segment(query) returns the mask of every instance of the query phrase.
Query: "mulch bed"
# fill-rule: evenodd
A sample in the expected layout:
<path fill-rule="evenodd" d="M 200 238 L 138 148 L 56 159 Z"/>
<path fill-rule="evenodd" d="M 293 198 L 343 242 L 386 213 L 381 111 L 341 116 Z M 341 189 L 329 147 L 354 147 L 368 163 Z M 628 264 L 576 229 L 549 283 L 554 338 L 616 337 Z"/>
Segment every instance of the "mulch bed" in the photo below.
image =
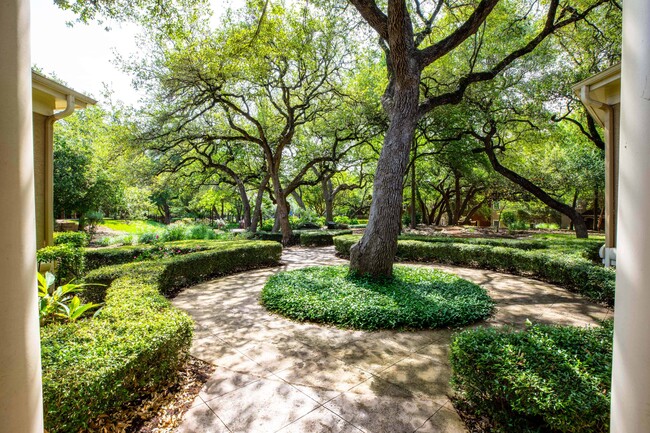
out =
<path fill-rule="evenodd" d="M 163 391 L 152 393 L 143 398 L 124 406 L 120 411 L 103 415 L 93 422 L 88 431 L 100 433 L 171 433 L 180 423 L 184 414 L 191 406 L 202 387 L 207 381 L 215 369 L 213 365 L 190 356 L 187 361 L 179 371 L 177 376 Z"/>

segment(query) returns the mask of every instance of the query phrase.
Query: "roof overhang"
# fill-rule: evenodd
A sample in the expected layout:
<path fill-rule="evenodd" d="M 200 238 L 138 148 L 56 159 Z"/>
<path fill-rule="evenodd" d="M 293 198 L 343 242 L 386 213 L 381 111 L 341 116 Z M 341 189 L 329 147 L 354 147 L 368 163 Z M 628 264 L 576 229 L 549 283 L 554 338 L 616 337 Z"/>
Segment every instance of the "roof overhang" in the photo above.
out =
<path fill-rule="evenodd" d="M 618 64 L 596 75 L 586 79 L 572 86 L 572 90 L 582 101 L 588 111 L 597 122 L 602 126 L 605 124 L 607 113 L 606 109 L 598 108 L 604 105 L 612 106 L 620 103 L 621 69 L 621 65 Z"/>
<path fill-rule="evenodd" d="M 89 105 L 95 105 L 97 101 L 87 96 L 48 78 L 36 72 L 32 71 L 32 92 L 33 112 L 48 116 L 52 115 L 67 108 L 67 101 L 69 96 L 73 96 L 75 103 L 75 109 L 81 109 L 85 108 Z"/>

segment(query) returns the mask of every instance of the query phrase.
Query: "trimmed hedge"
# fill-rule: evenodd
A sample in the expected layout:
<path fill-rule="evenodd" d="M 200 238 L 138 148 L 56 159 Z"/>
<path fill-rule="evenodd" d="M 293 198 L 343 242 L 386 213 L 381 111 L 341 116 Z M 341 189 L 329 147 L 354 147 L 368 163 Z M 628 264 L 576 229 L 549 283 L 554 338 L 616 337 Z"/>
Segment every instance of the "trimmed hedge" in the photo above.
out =
<path fill-rule="evenodd" d="M 88 245 L 89 239 L 88 234 L 82 231 L 80 232 L 56 232 L 53 234 L 54 244 L 57 245 L 70 244 L 75 247 L 82 248 Z"/>
<path fill-rule="evenodd" d="M 591 261 L 576 254 L 568 254 L 561 251 L 531 250 L 527 251 L 514 248 L 452 243 L 436 243 L 416 241 L 398 241 L 397 259 L 405 261 L 414 261 L 433 262 L 495 270 L 515 274 L 534 277 L 582 294 L 591 299 L 612 306 L 614 302 L 615 282 L 615 270 L 594 265 Z M 349 256 L 350 247 L 360 240 L 360 236 L 340 236 L 333 239 L 337 252 L 345 256 Z"/>
<path fill-rule="evenodd" d="M 55 271 L 58 278 L 57 284 L 61 285 L 83 275 L 85 268 L 85 260 L 83 250 L 74 246 L 73 244 L 66 243 L 60 245 L 44 247 L 37 251 L 37 264 L 56 262 Z"/>
<path fill-rule="evenodd" d="M 261 302 L 268 309 L 295 320 L 326 323 L 348 328 L 369 330 L 402 328 L 423 329 L 466 325 L 490 316 L 493 310 L 494 303 L 482 287 L 453 275 L 439 271 L 422 268 L 396 266 L 393 279 L 380 282 L 361 277 L 350 276 L 348 266 L 320 266 L 285 272 L 271 276 L 261 293 Z"/>
<path fill-rule="evenodd" d="M 331 239 L 335 236 L 347 234 L 352 234 L 352 230 L 293 230 L 289 245 L 320 246 L 333 245 L 333 241 Z M 282 233 L 278 232 L 277 233 L 264 231 L 258 231 L 253 236 L 254 239 L 273 241 L 281 243 L 282 241 Z"/>
<path fill-rule="evenodd" d="M 69 324 L 56 324 L 42 328 L 41 337 L 43 372 L 43 388 L 46 428 L 52 433 L 78 431 L 102 414 L 117 409 L 123 404 L 160 389 L 175 372 L 187 353 L 191 343 L 193 324 L 189 316 L 173 307 L 162 295 L 176 288 L 235 271 L 278 263 L 282 247 L 276 243 L 260 242 L 213 242 L 213 249 L 173 257 L 163 260 L 133 263 L 97 269 L 86 276 L 86 282 L 108 282 L 110 287 L 88 287 L 86 293 L 90 298 L 105 301 L 105 306 L 96 318 Z"/>
<path fill-rule="evenodd" d="M 407 234 L 399 236 L 399 240 L 411 240 L 424 242 L 441 243 L 452 243 L 465 244 L 480 245 L 497 246 L 515 248 L 525 250 L 531 250 L 544 249 L 548 248 L 548 244 L 542 241 L 530 240 L 487 238 L 457 238 L 442 236 L 432 236 Z"/>
<path fill-rule="evenodd" d="M 152 244 L 145 244 L 134 246 L 126 246 L 113 248 L 85 249 L 86 270 L 92 270 L 106 266 L 116 265 L 133 262 L 137 257 L 149 254 L 156 251 L 165 248 L 170 248 L 176 250 L 181 254 L 209 249 L 215 247 L 219 241 L 201 240 L 193 240 L 188 241 L 181 241 Z"/>
<path fill-rule="evenodd" d="M 608 433 L 611 384 L 613 321 L 606 321 L 602 327 L 592 328 L 549 326 L 536 325 L 519 332 L 501 328 L 467 330 L 454 337 L 451 347 L 452 384 L 472 411 L 489 419 L 493 431 L 504 432 L 532 432 L 547 431 L 572 433 L 591 432 Z"/>
<path fill-rule="evenodd" d="M 160 260 L 131 263 L 103 267 L 89 272 L 84 278 L 85 282 L 100 285 L 87 287 L 83 297 L 92 302 L 102 302 L 106 292 L 106 287 L 120 277 L 145 273 L 155 275 L 156 283 L 159 290 L 163 295 L 169 295 L 178 289 L 213 277 L 276 264 L 279 262 L 282 251 L 282 246 L 274 242 L 258 241 L 225 241 L 209 243 L 212 248 L 183 255 L 179 255 Z M 174 242 L 165 245 L 179 245 Z"/>
<path fill-rule="evenodd" d="M 349 230 L 318 230 L 320 231 L 302 232 L 300 235 L 300 245 L 309 247 L 314 246 L 329 246 L 334 244 L 333 238 L 336 236 L 347 235 L 351 235 L 353 231 Z"/>

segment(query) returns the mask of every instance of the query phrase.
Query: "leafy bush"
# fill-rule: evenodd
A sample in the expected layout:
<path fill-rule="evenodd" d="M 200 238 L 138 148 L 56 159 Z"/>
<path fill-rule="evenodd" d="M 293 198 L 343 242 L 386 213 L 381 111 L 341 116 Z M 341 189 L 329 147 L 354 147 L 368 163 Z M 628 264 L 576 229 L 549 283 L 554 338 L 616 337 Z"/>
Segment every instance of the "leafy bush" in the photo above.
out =
<path fill-rule="evenodd" d="M 453 275 L 428 269 L 399 266 L 395 268 L 394 279 L 382 282 L 349 275 L 348 268 L 343 266 L 313 267 L 280 273 L 271 277 L 262 291 L 261 302 L 270 310 L 295 320 L 321 322 L 354 329 L 433 328 L 466 325 L 490 316 L 494 304 L 483 288 Z"/>
<path fill-rule="evenodd" d="M 189 227 L 187 231 L 187 235 L 186 239 L 194 239 L 199 240 L 203 239 L 206 240 L 215 239 L 216 235 L 213 229 L 206 225 L 202 224 L 198 224 Z"/>
<path fill-rule="evenodd" d="M 267 219 L 262 221 L 260 228 L 261 231 L 270 232 L 273 230 L 274 222 L 274 220 L 272 219 Z"/>
<path fill-rule="evenodd" d="M 504 225 L 508 227 L 516 221 L 517 221 L 517 216 L 515 212 L 509 211 L 505 211 L 503 212 L 502 212 L 499 219 L 502 226 Z"/>
<path fill-rule="evenodd" d="M 37 273 L 38 280 L 39 312 L 39 318 L 41 326 L 57 321 L 63 320 L 73 322 L 80 318 L 87 312 L 100 306 L 99 304 L 87 303 L 82 303 L 78 296 L 73 293 L 78 293 L 83 291 L 84 284 L 73 284 L 69 283 L 58 287 L 55 286 L 55 277 L 52 273 L 48 272 L 44 275 Z"/>
<path fill-rule="evenodd" d="M 591 261 L 577 254 L 568 254 L 562 251 L 524 250 L 514 248 L 454 243 L 438 243 L 400 240 L 398 244 L 397 259 L 408 261 L 422 261 L 489 269 L 533 277 L 564 287 L 582 294 L 595 301 L 613 305 L 615 288 L 615 273 L 612 269 L 594 265 Z M 340 255 L 349 256 L 350 247 L 359 240 L 360 236 L 339 236 L 334 238 L 335 248 Z"/>
<path fill-rule="evenodd" d="M 489 418 L 493 424 L 493 431 L 504 432 L 531 432 L 548 431 L 572 433 L 609 432 L 609 417 L 611 382 L 613 325 L 610 320 L 601 327 L 590 328 L 533 325 L 521 332 L 515 332 L 506 328 L 466 330 L 453 339 L 451 348 L 452 384 L 472 410 Z"/>
<path fill-rule="evenodd" d="M 175 241 L 184 240 L 186 236 L 186 227 L 184 224 L 174 223 L 165 228 L 161 238 L 165 242 L 170 242 Z"/>
<path fill-rule="evenodd" d="M 87 233 L 83 232 L 54 232 L 54 245 L 58 245 L 69 244 L 75 247 L 80 248 L 87 246 L 89 241 Z"/>
<path fill-rule="evenodd" d="M 79 277 L 83 274 L 85 267 L 84 249 L 74 247 L 70 244 L 63 244 L 60 245 L 41 248 L 37 252 L 37 261 L 39 265 L 43 263 L 55 263 L 55 268 L 61 284 L 67 282 Z"/>
<path fill-rule="evenodd" d="M 347 225 L 351 224 L 351 221 L 349 217 L 345 216 L 338 216 L 334 217 L 333 221 L 338 224 L 342 224 Z"/>
<path fill-rule="evenodd" d="M 518 220 L 516 220 L 509 225 L 507 226 L 509 230 L 525 230 L 529 228 L 529 224 L 524 221 Z"/>
<path fill-rule="evenodd" d="M 558 224 L 556 223 L 539 223 L 535 225 L 536 230 L 537 229 L 557 230 L 560 228 Z"/>
<path fill-rule="evenodd" d="M 111 285 L 107 288 L 94 287 L 96 298 L 99 291 L 105 291 L 105 305 L 100 314 L 92 321 L 83 321 L 72 324 L 52 324 L 42 330 L 43 390 L 46 428 L 53 433 L 77 431 L 87 427 L 90 421 L 144 395 L 163 390 L 187 354 L 191 343 L 193 323 L 186 314 L 174 308 L 160 293 L 169 293 L 174 288 L 238 270 L 278 263 L 282 247 L 276 243 L 256 242 L 212 242 L 213 249 L 157 261 L 131 263 L 98 269 L 86 275 L 86 280 L 91 282 L 108 281 Z"/>
<path fill-rule="evenodd" d="M 333 238 L 336 236 L 353 234 L 351 230 L 320 230 L 318 231 L 305 231 L 300 233 L 300 244 L 303 246 L 326 246 L 333 245 Z"/>
<path fill-rule="evenodd" d="M 141 244 L 151 244 L 160 240 L 160 234 L 156 232 L 147 232 L 139 235 L 138 239 L 138 243 Z"/>

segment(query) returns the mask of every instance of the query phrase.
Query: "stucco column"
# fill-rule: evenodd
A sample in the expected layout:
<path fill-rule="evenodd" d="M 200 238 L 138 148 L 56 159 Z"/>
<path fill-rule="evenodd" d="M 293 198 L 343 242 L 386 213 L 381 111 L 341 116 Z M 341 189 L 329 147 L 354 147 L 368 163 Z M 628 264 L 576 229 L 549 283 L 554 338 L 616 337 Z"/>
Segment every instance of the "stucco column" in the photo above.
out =
<path fill-rule="evenodd" d="M 621 118 L 617 252 L 617 273 L 611 431 L 615 433 L 650 433 L 650 223 L 647 218 L 650 213 L 650 196 L 648 192 L 650 185 L 650 3 L 646 0 L 626 0 L 623 12 L 623 53 L 621 99 Z"/>
<path fill-rule="evenodd" d="M 0 313 L 0 433 L 34 433 L 43 431 L 41 384 L 40 345 L 37 306 L 34 219 L 35 219 L 31 95 L 29 0 L 3 0 L 0 15 L 0 121 L 0 295 L 3 307 Z"/>

